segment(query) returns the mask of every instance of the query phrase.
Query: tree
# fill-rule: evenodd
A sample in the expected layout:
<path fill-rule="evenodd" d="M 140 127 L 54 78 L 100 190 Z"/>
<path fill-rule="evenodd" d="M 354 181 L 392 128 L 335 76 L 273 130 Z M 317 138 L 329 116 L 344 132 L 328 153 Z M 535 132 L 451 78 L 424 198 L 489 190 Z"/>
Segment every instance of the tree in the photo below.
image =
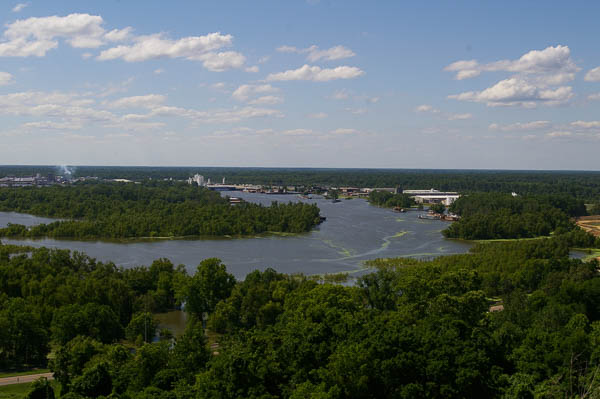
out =
<path fill-rule="evenodd" d="M 25 397 L 27 399 L 55 399 L 55 394 L 50 382 L 44 377 L 42 377 L 37 380 L 33 382 L 30 390 Z"/>
<path fill-rule="evenodd" d="M 142 340 L 147 343 L 152 342 L 157 330 L 158 324 L 150 312 L 139 312 L 133 316 L 125 331 L 126 338 L 134 343 L 138 337 L 142 337 Z"/>
<path fill-rule="evenodd" d="M 444 213 L 446 208 L 444 204 L 440 203 L 436 204 L 434 204 L 430 205 L 429 209 L 437 213 Z"/>
<path fill-rule="evenodd" d="M 210 258 L 201 262 L 190 282 L 186 305 L 186 309 L 201 319 L 204 312 L 209 313 L 213 312 L 218 302 L 229 297 L 236 281 L 233 275 L 227 273 L 225 265 L 221 263 L 221 260 L 216 258 Z"/>
<path fill-rule="evenodd" d="M 107 363 L 102 362 L 84 370 L 83 374 L 74 380 L 72 384 L 72 392 L 78 393 L 85 397 L 90 397 L 94 398 L 100 396 L 108 396 L 112 391 L 112 379 L 109 372 L 109 367 Z"/>

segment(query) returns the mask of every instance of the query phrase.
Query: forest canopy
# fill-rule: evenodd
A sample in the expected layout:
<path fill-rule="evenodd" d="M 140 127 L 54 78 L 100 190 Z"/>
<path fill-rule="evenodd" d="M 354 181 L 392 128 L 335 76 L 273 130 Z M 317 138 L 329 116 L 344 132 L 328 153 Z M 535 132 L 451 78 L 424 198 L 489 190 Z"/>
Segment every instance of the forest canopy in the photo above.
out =
<path fill-rule="evenodd" d="M 157 182 L 144 184 L 120 184 L 116 183 L 78 184 L 66 186 L 16 188 L 0 188 L 0 211 L 13 211 L 48 217 L 67 219 L 28 228 L 21 225 L 13 225 L 0 229 L 0 236 L 23 237 L 98 238 L 180 237 L 196 236 L 250 235 L 269 232 L 281 232 L 298 233 L 308 231 L 319 223 L 319 209 L 315 204 L 293 203 L 274 203 L 269 207 L 243 202 L 234 206 L 230 205 L 228 199 L 213 191 L 180 183 Z"/>
<path fill-rule="evenodd" d="M 461 216 L 460 220 L 450 225 L 443 233 L 446 237 L 466 239 L 508 239 L 529 238 L 566 233 L 577 228 L 570 218 L 586 215 L 586 208 L 583 201 L 564 195 L 549 195 L 513 196 L 509 194 L 491 193 L 478 193 L 463 196 L 457 200 L 450 206 L 449 211 Z"/>
<path fill-rule="evenodd" d="M 152 397 L 180 399 L 193 398 L 404 398 L 593 397 L 600 393 L 600 381 L 595 377 L 600 369 L 600 278 L 597 260 L 588 262 L 568 257 L 573 241 L 564 235 L 547 239 L 477 244 L 470 254 L 446 256 L 426 261 L 405 258 L 379 259 L 369 262 L 374 271 L 359 278 L 355 286 L 320 284 L 303 276 L 284 275 L 271 269 L 249 273 L 243 281 L 236 281 L 218 259 L 202 260 L 193 276 L 162 258 L 150 266 L 125 270 L 108 263 L 100 263 L 81 254 L 60 250 L 32 249 L 29 256 L 16 246 L 0 246 L 0 364 L 45 366 L 51 346 L 55 352 L 49 364 L 64 396 L 79 398 L 106 396 L 136 399 Z M 150 312 L 168 309 L 190 299 L 195 295 L 184 335 L 149 341 L 144 325 L 154 327 Z M 208 336 L 198 317 L 208 311 Z"/>

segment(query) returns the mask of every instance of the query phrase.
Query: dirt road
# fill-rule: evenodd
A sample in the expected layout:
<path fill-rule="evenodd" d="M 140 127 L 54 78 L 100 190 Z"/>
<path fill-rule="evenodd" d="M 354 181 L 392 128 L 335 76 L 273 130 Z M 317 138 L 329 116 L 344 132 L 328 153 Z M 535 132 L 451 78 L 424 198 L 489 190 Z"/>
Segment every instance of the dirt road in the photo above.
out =
<path fill-rule="evenodd" d="M 0 386 L 18 384 L 25 383 L 29 383 L 34 381 L 41 377 L 45 377 L 49 380 L 53 380 L 53 373 L 43 373 L 39 374 L 24 375 L 11 377 L 0 378 Z"/>

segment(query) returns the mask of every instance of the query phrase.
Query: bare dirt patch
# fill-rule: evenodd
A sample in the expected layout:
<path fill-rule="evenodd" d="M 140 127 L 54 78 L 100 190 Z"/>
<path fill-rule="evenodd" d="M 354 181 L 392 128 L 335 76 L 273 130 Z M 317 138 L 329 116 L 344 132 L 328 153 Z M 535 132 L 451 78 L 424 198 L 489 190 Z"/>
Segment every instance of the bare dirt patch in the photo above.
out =
<path fill-rule="evenodd" d="M 593 216 L 587 216 L 578 218 L 576 223 L 579 227 L 595 236 L 600 236 L 600 216 L 597 215 Z"/>

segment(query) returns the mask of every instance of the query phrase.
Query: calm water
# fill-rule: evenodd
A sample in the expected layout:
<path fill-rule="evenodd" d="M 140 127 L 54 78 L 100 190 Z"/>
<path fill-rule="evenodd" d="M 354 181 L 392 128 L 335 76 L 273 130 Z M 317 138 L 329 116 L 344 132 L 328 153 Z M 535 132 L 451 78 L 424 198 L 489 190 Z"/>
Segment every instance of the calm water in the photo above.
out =
<path fill-rule="evenodd" d="M 471 247 L 468 243 L 445 240 L 440 232 L 447 226 L 447 222 L 417 219 L 418 212 L 397 213 L 390 210 L 371 206 L 363 199 L 343 200 L 337 204 L 324 199 L 305 200 L 291 195 L 272 195 L 231 192 L 226 194 L 269 205 L 274 200 L 281 202 L 296 201 L 316 203 L 327 220 L 309 233 L 289 237 L 271 236 L 252 238 L 195 240 L 170 240 L 130 243 L 121 243 L 94 241 L 75 241 L 50 239 L 32 240 L 1 240 L 6 243 L 25 244 L 37 247 L 43 246 L 81 251 L 101 261 L 112 261 L 125 267 L 150 264 L 153 260 L 163 257 L 169 258 L 174 264 L 184 264 L 192 274 L 201 260 L 211 257 L 218 257 L 227 265 L 228 271 L 240 279 L 253 270 L 271 267 L 280 272 L 312 274 L 347 272 L 358 272 L 364 268 L 363 261 L 380 257 L 408 256 L 413 257 L 429 257 L 466 252 Z M 49 222 L 49 219 L 11 213 L 0 213 L 0 227 L 10 223 L 32 224 Z"/>

